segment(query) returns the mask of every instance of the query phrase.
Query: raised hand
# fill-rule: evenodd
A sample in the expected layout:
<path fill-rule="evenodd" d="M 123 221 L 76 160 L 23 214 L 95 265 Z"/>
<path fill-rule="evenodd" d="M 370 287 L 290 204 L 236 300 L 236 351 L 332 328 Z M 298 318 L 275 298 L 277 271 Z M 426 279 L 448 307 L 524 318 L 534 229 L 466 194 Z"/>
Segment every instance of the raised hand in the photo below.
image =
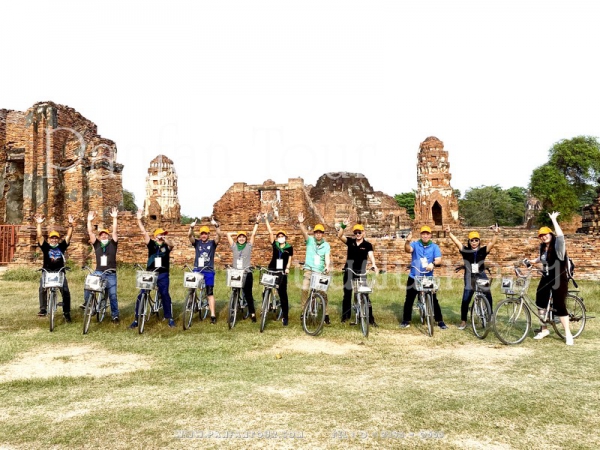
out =
<path fill-rule="evenodd" d="M 114 207 L 113 207 L 110 213 L 110 216 L 113 218 L 117 218 L 118 214 L 118 208 Z"/>
<path fill-rule="evenodd" d="M 298 215 L 298 221 L 299 223 L 303 223 L 304 221 L 304 216 L 302 212 L 301 211 Z"/>
<path fill-rule="evenodd" d="M 191 228 L 195 227 L 197 223 L 197 219 L 195 220 L 190 224 L 190 228 Z"/>
<path fill-rule="evenodd" d="M 75 221 L 74 217 L 72 216 L 74 215 L 69 214 L 68 216 L 68 220 L 69 224 L 73 224 Z"/>
<path fill-rule="evenodd" d="M 44 215 L 38 214 L 37 213 L 34 217 L 36 223 L 40 224 L 44 222 L 45 220 L 45 219 Z"/>
<path fill-rule="evenodd" d="M 136 215 L 138 220 L 141 220 L 143 216 L 143 213 L 141 209 L 138 209 Z"/>
<path fill-rule="evenodd" d="M 450 227 L 450 225 L 445 225 L 444 227 L 444 231 L 448 233 L 450 233 L 451 232 Z"/>
<path fill-rule="evenodd" d="M 91 222 L 92 221 L 97 217 L 97 215 L 95 211 L 89 211 L 88 213 L 87 220 Z"/>
<path fill-rule="evenodd" d="M 557 218 L 560 214 L 560 212 L 554 211 L 552 213 L 548 213 L 549 216 L 552 221 L 556 221 Z"/>

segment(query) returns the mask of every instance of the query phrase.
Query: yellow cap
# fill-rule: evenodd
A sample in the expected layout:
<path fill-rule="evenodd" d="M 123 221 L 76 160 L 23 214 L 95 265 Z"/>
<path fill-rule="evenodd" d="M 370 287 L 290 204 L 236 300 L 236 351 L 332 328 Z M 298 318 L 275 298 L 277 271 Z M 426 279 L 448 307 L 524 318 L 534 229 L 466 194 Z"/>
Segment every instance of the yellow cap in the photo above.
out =
<path fill-rule="evenodd" d="M 210 232 L 210 230 L 208 226 L 201 226 L 199 232 L 201 233 L 205 233 L 209 234 Z"/>
<path fill-rule="evenodd" d="M 538 236 L 539 236 L 552 233 L 552 231 L 549 227 L 543 226 L 545 227 L 541 227 L 538 232 Z"/>
<path fill-rule="evenodd" d="M 314 232 L 319 231 L 324 232 L 325 230 L 323 225 L 321 224 L 316 224 L 313 229 Z"/>
<path fill-rule="evenodd" d="M 60 237 L 60 234 L 56 231 L 52 231 L 49 233 L 49 237 Z"/>
<path fill-rule="evenodd" d="M 475 239 L 475 238 L 479 239 L 480 237 L 479 233 L 477 231 L 473 231 L 469 233 L 468 238 L 471 239 Z"/>
<path fill-rule="evenodd" d="M 427 232 L 427 233 L 431 233 L 431 228 L 428 226 L 422 226 L 420 230 L 420 233 Z"/>
<path fill-rule="evenodd" d="M 353 226 L 353 231 L 358 231 L 356 230 L 363 231 L 364 231 L 364 226 L 360 224 L 357 224 Z"/>
<path fill-rule="evenodd" d="M 277 231 L 276 236 L 279 236 L 277 235 L 282 234 L 287 237 L 287 233 L 283 230 L 282 231 L 281 229 Z"/>
<path fill-rule="evenodd" d="M 108 229 L 99 229 L 98 231 L 98 235 L 102 234 L 103 233 L 109 234 L 110 236 L 110 233 Z"/>
<path fill-rule="evenodd" d="M 167 235 L 168 233 L 168 232 L 161 228 L 159 228 L 154 231 L 154 237 L 155 237 L 162 234 L 163 235 Z"/>
<path fill-rule="evenodd" d="M 244 231 L 238 231 L 237 234 L 238 237 L 242 235 L 247 237 L 247 233 Z"/>

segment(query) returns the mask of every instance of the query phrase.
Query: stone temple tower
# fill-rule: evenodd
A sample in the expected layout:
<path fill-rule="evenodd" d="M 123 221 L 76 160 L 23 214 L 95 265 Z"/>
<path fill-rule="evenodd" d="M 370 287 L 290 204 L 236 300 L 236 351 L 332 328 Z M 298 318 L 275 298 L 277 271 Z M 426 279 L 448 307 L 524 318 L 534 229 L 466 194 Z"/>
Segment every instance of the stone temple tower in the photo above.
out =
<path fill-rule="evenodd" d="M 151 221 L 157 221 L 162 224 L 167 223 L 179 223 L 181 218 L 178 196 L 177 177 L 173 163 L 174 162 L 164 155 L 159 155 L 151 161 L 146 180 L 146 196 L 144 204 L 144 216 Z"/>
<path fill-rule="evenodd" d="M 429 137 L 420 144 L 420 150 L 418 154 L 417 171 L 417 190 L 415 202 L 415 226 L 429 225 L 434 230 L 442 231 L 445 224 L 458 225 L 458 202 L 450 184 L 451 176 L 449 169 L 448 152 L 444 150 L 444 143 L 435 137 Z"/>

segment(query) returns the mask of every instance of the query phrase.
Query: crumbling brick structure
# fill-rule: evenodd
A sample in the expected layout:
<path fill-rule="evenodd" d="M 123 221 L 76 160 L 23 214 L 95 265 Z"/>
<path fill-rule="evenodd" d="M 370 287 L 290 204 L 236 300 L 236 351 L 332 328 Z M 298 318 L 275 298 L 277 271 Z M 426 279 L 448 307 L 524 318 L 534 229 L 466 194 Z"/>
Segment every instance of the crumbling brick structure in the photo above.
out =
<path fill-rule="evenodd" d="M 579 233 L 583 233 L 591 235 L 600 235 L 600 178 L 597 179 L 599 185 L 597 189 L 598 196 L 593 203 L 584 207 L 582 213 L 582 222 L 581 227 L 576 231 Z"/>
<path fill-rule="evenodd" d="M 144 216 L 152 221 L 167 224 L 179 224 L 181 217 L 180 207 L 178 196 L 177 176 L 175 170 L 174 165 L 172 160 L 163 155 L 159 155 L 151 161 L 146 180 L 146 196 L 144 204 Z"/>
<path fill-rule="evenodd" d="M 442 231 L 445 224 L 454 225 L 459 223 L 458 210 L 458 202 L 450 183 L 451 177 L 447 151 L 445 151 L 443 142 L 435 137 L 428 137 L 420 146 L 417 165 L 417 190 L 415 202 L 415 227 L 429 225 L 433 230 Z"/>
<path fill-rule="evenodd" d="M 95 210 L 101 215 L 98 224 L 110 223 L 108 214 L 110 207 L 122 205 L 122 165 L 116 163 L 116 146 L 114 142 L 98 135 L 96 125 L 71 108 L 51 102 L 40 102 L 25 111 L 0 110 L 0 224 L 21 225 L 14 261 L 18 263 L 29 263 L 36 253 L 35 228 L 33 224 L 33 216 L 40 213 L 46 216 L 46 227 L 64 233 L 68 215 L 73 215 L 78 219 L 70 250 L 70 256 L 80 260 L 87 251 L 84 211 Z"/>

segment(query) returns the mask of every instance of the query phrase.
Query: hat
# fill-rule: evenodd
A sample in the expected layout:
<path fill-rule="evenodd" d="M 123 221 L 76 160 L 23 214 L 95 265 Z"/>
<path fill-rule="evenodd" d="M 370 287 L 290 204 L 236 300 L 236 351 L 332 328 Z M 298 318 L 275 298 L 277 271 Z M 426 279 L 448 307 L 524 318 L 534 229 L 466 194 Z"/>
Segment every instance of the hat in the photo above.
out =
<path fill-rule="evenodd" d="M 541 227 L 538 232 L 538 237 L 542 235 L 548 234 L 552 233 L 552 231 L 549 227 L 543 226 L 545 227 Z"/>
<path fill-rule="evenodd" d="M 471 239 L 475 239 L 475 238 L 479 239 L 480 237 L 479 233 L 477 231 L 473 231 L 469 233 L 468 238 Z"/>
<path fill-rule="evenodd" d="M 325 230 L 324 231 L 324 226 L 321 224 L 316 224 L 313 229 L 314 232 L 319 231 L 324 232 Z"/>
<path fill-rule="evenodd" d="M 287 233 L 283 230 L 278 230 L 276 234 L 277 237 L 280 234 L 282 234 L 287 237 Z"/>
<path fill-rule="evenodd" d="M 109 230 L 107 229 L 99 229 L 98 231 L 98 235 L 100 235 L 102 233 L 110 234 Z"/>
<path fill-rule="evenodd" d="M 51 231 L 49 234 L 49 238 L 52 237 L 60 237 L 60 236 L 59 232 L 55 231 Z"/>
<path fill-rule="evenodd" d="M 357 224 L 353 226 L 353 231 L 358 231 L 356 230 L 363 231 L 364 231 L 364 226 L 360 224 Z"/>
<path fill-rule="evenodd" d="M 420 230 L 420 233 L 425 233 L 423 232 L 431 233 L 431 228 L 428 226 L 422 226 Z"/>
<path fill-rule="evenodd" d="M 162 234 L 163 235 L 167 235 L 168 233 L 168 232 L 161 228 L 159 228 L 154 231 L 154 237 L 155 237 Z"/>
<path fill-rule="evenodd" d="M 199 232 L 201 233 L 205 233 L 209 234 L 210 232 L 210 230 L 208 226 L 201 226 Z"/>
<path fill-rule="evenodd" d="M 238 237 L 242 235 L 246 237 L 247 237 L 247 235 L 246 231 L 238 231 L 237 234 Z"/>

